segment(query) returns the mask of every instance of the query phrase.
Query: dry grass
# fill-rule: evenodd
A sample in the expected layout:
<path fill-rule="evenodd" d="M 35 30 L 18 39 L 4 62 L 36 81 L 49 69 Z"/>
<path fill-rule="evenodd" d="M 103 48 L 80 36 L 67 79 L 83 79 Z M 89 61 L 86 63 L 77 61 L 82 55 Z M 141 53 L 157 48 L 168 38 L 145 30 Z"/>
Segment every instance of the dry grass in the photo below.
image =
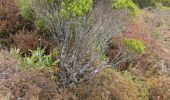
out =
<path fill-rule="evenodd" d="M 170 98 L 170 90 L 169 92 L 170 88 L 170 80 L 167 80 L 166 77 L 160 76 L 153 76 L 155 77 L 148 78 L 146 81 L 147 83 L 150 87 L 150 99 L 153 100 L 169 100 Z"/>
<path fill-rule="evenodd" d="M 124 73 L 118 72 L 112 69 L 105 69 L 104 71 L 100 73 L 97 77 L 88 84 L 89 83 L 86 83 L 79 85 L 71 90 L 73 91 L 72 92 L 76 94 L 80 98 L 78 99 L 85 100 L 92 100 L 90 99 L 97 100 L 149 100 L 146 98 L 149 98 L 149 92 L 147 86 L 141 81 L 137 79 L 132 75 L 129 73 Z"/>

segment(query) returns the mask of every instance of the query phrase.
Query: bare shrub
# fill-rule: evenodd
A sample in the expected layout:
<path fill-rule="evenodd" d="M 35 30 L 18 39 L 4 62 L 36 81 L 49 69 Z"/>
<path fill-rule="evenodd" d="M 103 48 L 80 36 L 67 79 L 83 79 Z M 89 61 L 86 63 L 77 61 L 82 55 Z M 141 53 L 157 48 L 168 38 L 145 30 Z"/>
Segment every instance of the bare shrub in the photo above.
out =
<path fill-rule="evenodd" d="M 90 78 L 94 75 L 99 72 L 106 67 L 111 66 L 111 65 L 108 65 L 107 61 L 100 61 L 101 63 L 97 63 L 100 62 L 97 60 L 105 58 L 104 54 L 106 42 L 109 37 L 114 34 L 120 31 L 121 27 L 124 23 L 127 17 L 124 7 L 117 11 L 114 11 L 111 6 L 111 4 L 112 4 L 110 0 L 104 0 L 106 1 L 100 0 L 95 2 L 91 11 L 82 16 L 75 18 L 66 18 L 61 14 L 60 9 L 60 3 L 62 2 L 56 1 L 58 3 L 54 3 L 48 4 L 43 0 L 39 1 L 40 0 L 31 0 L 33 1 L 32 8 L 37 13 L 37 17 L 43 21 L 48 29 L 50 30 L 51 34 L 51 35 L 55 40 L 59 49 L 60 53 L 59 59 L 60 63 L 61 71 L 62 72 L 60 76 L 64 83 L 62 84 L 73 83 L 79 83 L 86 80 Z M 49 10 L 47 5 L 49 5 L 51 9 L 50 8 Z M 113 62 L 115 63 L 113 65 L 117 65 L 118 63 Z"/>

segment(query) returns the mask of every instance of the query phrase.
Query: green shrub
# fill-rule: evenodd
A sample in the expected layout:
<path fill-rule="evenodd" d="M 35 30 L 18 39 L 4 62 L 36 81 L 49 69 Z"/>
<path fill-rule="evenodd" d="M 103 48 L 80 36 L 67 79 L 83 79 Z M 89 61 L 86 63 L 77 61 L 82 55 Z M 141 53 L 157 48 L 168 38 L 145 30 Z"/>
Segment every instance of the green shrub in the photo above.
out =
<path fill-rule="evenodd" d="M 155 2 L 152 0 L 136 0 L 136 2 L 140 7 L 144 7 L 153 6 L 155 5 Z"/>
<path fill-rule="evenodd" d="M 82 16 L 91 9 L 93 1 L 94 0 L 63 0 L 61 4 L 61 9 L 62 7 L 61 11 L 62 15 L 67 16 L 75 17 L 78 16 Z"/>
<path fill-rule="evenodd" d="M 170 7 L 170 0 L 163 0 L 162 4 L 163 2 L 163 6 L 164 5 L 168 7 Z"/>
<path fill-rule="evenodd" d="M 170 0 L 135 0 L 135 1 L 139 6 L 143 8 L 146 7 L 156 7 L 160 4 L 164 5 L 162 6 L 170 7 Z"/>
<path fill-rule="evenodd" d="M 145 47 L 143 43 L 136 39 L 130 38 L 124 38 L 123 40 L 123 44 L 127 47 L 127 51 L 131 53 L 135 53 L 142 54 L 144 53 Z"/>
<path fill-rule="evenodd" d="M 133 16 L 137 14 L 139 11 L 138 7 L 135 5 L 136 4 L 131 1 L 133 0 L 113 0 L 112 8 L 113 7 L 115 9 L 119 9 L 123 7 L 127 10 L 129 15 Z"/>
<path fill-rule="evenodd" d="M 31 1 L 29 0 L 17 0 L 20 11 L 21 15 L 25 18 L 30 20 L 31 18 L 32 20 L 33 15 L 32 14 L 31 5 Z"/>

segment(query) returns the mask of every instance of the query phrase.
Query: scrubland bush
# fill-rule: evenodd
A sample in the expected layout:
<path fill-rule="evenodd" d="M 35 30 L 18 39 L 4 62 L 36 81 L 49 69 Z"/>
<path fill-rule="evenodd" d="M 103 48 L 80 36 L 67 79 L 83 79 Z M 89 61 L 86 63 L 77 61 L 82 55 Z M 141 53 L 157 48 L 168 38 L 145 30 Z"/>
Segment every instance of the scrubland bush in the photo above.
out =
<path fill-rule="evenodd" d="M 90 10 L 93 2 L 93 0 L 84 0 L 78 1 L 80 0 L 74 0 L 70 2 L 71 1 L 64 0 L 61 4 L 61 13 L 63 16 L 74 17 L 80 16 L 84 16 L 84 14 Z"/>
<path fill-rule="evenodd" d="M 129 5 L 127 8 L 125 4 L 121 7 L 115 8 L 110 5 L 116 3 L 109 0 L 105 1 L 98 1 L 94 3 L 90 0 L 85 0 L 77 1 L 79 0 L 67 1 L 50 1 L 40 0 L 42 1 L 36 0 L 32 0 L 32 4 L 31 6 L 35 13 L 35 17 L 43 21 L 46 28 L 49 28 L 50 34 L 55 40 L 59 48 L 59 59 L 61 68 L 63 72 L 61 74 L 63 80 L 67 83 L 78 83 L 87 80 L 100 71 L 104 68 L 108 66 L 106 61 L 100 61 L 103 63 L 98 64 L 97 62 L 100 58 L 104 58 L 104 47 L 107 40 L 110 34 L 114 34 L 112 30 L 118 30 L 123 23 L 123 21 L 127 17 L 122 15 L 125 14 L 125 10 L 129 7 L 133 6 L 131 1 L 129 1 Z M 116 16 L 120 16 L 118 20 L 116 17 Z M 115 23 L 111 23 L 114 19 Z M 119 9 L 118 11 L 112 9 Z M 132 8 L 132 12 L 134 11 Z"/>
<path fill-rule="evenodd" d="M 150 33 L 155 29 L 154 27 L 155 23 L 154 25 L 155 19 L 154 21 L 155 17 L 152 13 L 151 13 L 147 11 L 145 12 L 146 11 L 141 11 L 141 13 L 137 15 L 138 16 L 134 18 L 129 20 L 128 22 L 127 20 L 127 22 L 123 29 L 122 34 L 125 37 L 134 38 L 141 41 L 142 42 L 146 45 L 150 45 L 153 41 L 154 40 L 151 35 Z"/>
<path fill-rule="evenodd" d="M 2 76 L 0 80 L 1 86 L 0 85 L 1 90 L 1 94 L 2 98 L 0 99 L 13 99 L 15 98 L 13 93 L 17 92 L 18 91 L 13 92 L 12 89 L 16 89 L 15 87 L 18 80 L 20 80 L 16 78 L 17 76 L 21 71 L 19 61 L 10 55 L 8 52 L 4 51 L 0 51 L 0 69 L 1 73 L 0 75 Z M 21 79 L 25 76 L 23 76 L 19 79 Z M 17 89 L 19 90 L 20 88 L 18 87 Z M 26 75 L 26 74 L 27 73 L 23 74 Z M 4 73 L 6 74 L 3 74 Z"/>
<path fill-rule="evenodd" d="M 29 54 L 30 51 L 28 50 L 34 50 L 38 48 L 36 47 L 46 47 L 46 50 L 49 54 L 49 52 L 53 51 L 54 48 L 56 48 L 54 44 L 55 44 L 53 39 L 42 35 L 43 34 L 38 34 L 38 32 L 37 31 L 33 31 L 32 29 L 32 31 L 24 30 L 18 30 L 15 34 L 10 37 L 11 39 L 11 47 L 15 47 L 19 49 L 20 49 L 20 53 L 23 55 L 24 54 Z"/>
<path fill-rule="evenodd" d="M 133 0 L 141 7 L 143 7 L 154 6 L 156 2 L 156 0 Z"/>

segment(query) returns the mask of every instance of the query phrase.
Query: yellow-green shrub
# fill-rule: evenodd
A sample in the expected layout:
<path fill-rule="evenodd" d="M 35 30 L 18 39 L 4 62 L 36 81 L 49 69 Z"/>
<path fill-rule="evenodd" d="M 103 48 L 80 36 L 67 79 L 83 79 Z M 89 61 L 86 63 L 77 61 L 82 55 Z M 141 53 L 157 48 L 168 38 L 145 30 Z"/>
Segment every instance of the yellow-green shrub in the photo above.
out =
<path fill-rule="evenodd" d="M 145 48 L 144 44 L 140 41 L 136 39 L 132 38 L 125 38 L 123 39 L 123 43 L 126 47 L 127 45 L 127 48 L 128 52 L 133 53 L 143 54 L 145 49 Z"/>
<path fill-rule="evenodd" d="M 61 11 L 62 15 L 71 17 L 82 16 L 91 9 L 93 2 L 93 0 L 63 0 L 61 4 Z"/>
<path fill-rule="evenodd" d="M 113 7 L 115 9 L 119 9 L 123 7 L 128 11 L 129 15 L 133 16 L 137 14 L 139 11 L 139 10 L 135 3 L 132 2 L 132 0 L 113 0 L 112 8 Z"/>

